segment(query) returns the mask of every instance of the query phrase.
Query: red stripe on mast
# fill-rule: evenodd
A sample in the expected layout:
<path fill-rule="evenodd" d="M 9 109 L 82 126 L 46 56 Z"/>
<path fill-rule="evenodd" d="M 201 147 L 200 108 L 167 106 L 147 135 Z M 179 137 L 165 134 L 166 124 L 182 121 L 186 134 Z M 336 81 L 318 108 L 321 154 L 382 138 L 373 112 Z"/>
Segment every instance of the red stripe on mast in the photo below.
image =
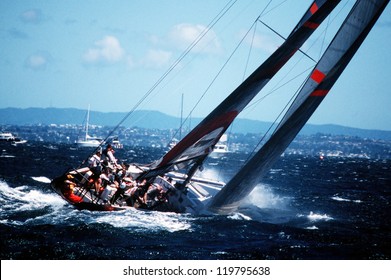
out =
<path fill-rule="evenodd" d="M 321 83 L 323 79 L 324 79 L 326 75 L 322 72 L 317 69 L 315 69 L 312 74 L 311 77 L 311 79 L 315 81 L 315 82 L 319 84 L 320 83 Z"/>
<path fill-rule="evenodd" d="M 311 14 L 314 14 L 318 9 L 318 5 L 315 3 L 314 2 L 310 9 Z"/>
<path fill-rule="evenodd" d="M 324 97 L 325 96 L 328 94 L 329 90 L 314 90 L 316 91 L 312 92 L 310 96 Z"/>
<path fill-rule="evenodd" d="M 319 23 L 311 22 L 308 21 L 304 23 L 303 26 L 308 27 L 306 28 L 316 29 L 319 25 Z"/>

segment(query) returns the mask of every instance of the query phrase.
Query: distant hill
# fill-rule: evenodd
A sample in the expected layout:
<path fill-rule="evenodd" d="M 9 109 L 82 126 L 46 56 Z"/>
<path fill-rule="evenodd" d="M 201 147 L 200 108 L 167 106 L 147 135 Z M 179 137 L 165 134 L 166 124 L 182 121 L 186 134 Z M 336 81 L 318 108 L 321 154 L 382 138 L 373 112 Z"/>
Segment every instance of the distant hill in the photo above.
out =
<path fill-rule="evenodd" d="M 82 124 L 86 117 L 86 110 L 70 108 L 29 108 L 25 109 L 13 108 L 0 109 L 0 125 L 33 125 L 40 124 L 44 125 L 55 124 Z M 157 111 L 150 111 L 140 110 L 133 113 L 123 124 L 123 126 L 134 127 L 134 126 L 152 129 L 174 129 L 179 128 L 180 119 Z M 391 140 L 391 131 L 374 130 L 370 130 L 347 127 L 336 125 L 314 125 L 308 124 L 302 129 L 301 134 L 310 135 L 318 133 L 326 134 L 339 135 L 356 136 L 364 138 Z M 233 125 L 231 131 L 235 133 L 262 133 L 267 131 L 271 124 L 270 122 L 266 122 L 244 119 L 237 119 Z M 106 126 L 115 126 L 125 117 L 126 113 L 106 113 L 90 111 L 90 124 Z M 194 118 L 191 121 L 193 127 L 202 120 L 200 118 Z"/>

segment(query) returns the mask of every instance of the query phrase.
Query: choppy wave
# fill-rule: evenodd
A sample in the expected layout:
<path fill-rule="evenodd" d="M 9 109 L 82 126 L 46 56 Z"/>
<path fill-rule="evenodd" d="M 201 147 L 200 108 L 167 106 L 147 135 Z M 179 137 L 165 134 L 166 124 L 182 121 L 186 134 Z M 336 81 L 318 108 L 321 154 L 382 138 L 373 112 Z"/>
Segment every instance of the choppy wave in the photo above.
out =
<path fill-rule="evenodd" d="M 207 214 L 199 216 L 181 214 L 144 211 L 132 209 L 115 212 L 96 212 L 76 210 L 51 190 L 48 181 L 63 172 L 64 166 L 76 166 L 86 157 L 85 150 L 76 149 L 69 145 L 58 145 L 58 149 L 43 147 L 42 143 L 33 143 L 29 146 L 9 147 L 0 154 L 14 156 L 0 159 L 0 207 L 1 255 L 3 259 L 199 259 L 309 259 L 314 258 L 337 259 L 390 259 L 389 247 L 390 203 L 390 161 L 359 159 L 353 161 L 341 158 L 322 161 L 309 157 L 287 155 L 281 159 L 236 213 L 227 216 Z M 230 160 L 214 160 L 203 172 L 204 177 L 228 181 L 247 157 L 243 154 L 233 154 Z M 137 162 L 149 162 L 161 156 L 154 149 L 134 148 L 134 151 L 117 151 L 118 157 Z"/>
<path fill-rule="evenodd" d="M 309 220 L 313 222 L 318 221 L 322 221 L 320 220 L 327 221 L 335 219 L 333 218 L 327 214 L 323 214 L 315 213 L 311 211 L 308 215 L 305 216 L 309 219 Z"/>
<path fill-rule="evenodd" d="M 40 176 L 38 177 L 31 177 L 33 180 L 44 183 L 50 183 L 51 181 L 52 180 L 44 176 Z"/>
<path fill-rule="evenodd" d="M 245 215 L 241 213 L 235 213 L 230 215 L 229 214 L 228 218 L 234 220 L 246 220 L 248 221 L 253 219 L 249 216 Z"/>
<path fill-rule="evenodd" d="M 353 200 L 345 198 L 343 198 L 339 196 L 335 195 L 336 196 L 331 197 L 331 199 L 342 202 L 348 202 L 361 203 L 364 201 L 360 200 Z"/>
<path fill-rule="evenodd" d="M 257 186 L 256 186 L 252 192 L 245 201 L 245 203 L 254 205 L 260 208 L 267 208 L 286 209 L 288 204 L 289 204 L 290 198 L 291 197 L 285 197 L 275 193 L 269 185 L 261 184 Z"/>
<path fill-rule="evenodd" d="M 108 212 L 96 212 L 75 210 L 56 194 L 52 193 L 46 193 L 31 186 L 21 186 L 14 188 L 10 187 L 6 182 L 0 181 L 0 201 L 2 204 L 0 215 L 0 223 L 18 225 L 26 224 L 35 225 L 42 224 L 65 225 L 103 223 L 111 225 L 115 227 L 134 230 L 147 230 L 152 231 L 163 230 L 171 232 L 191 229 L 191 217 L 174 213 L 167 213 L 147 211 L 142 211 L 134 209 L 130 209 L 122 211 Z M 46 181 L 45 177 L 38 177 L 37 181 L 41 182 Z M 12 215 L 18 213 L 20 215 Z"/>
<path fill-rule="evenodd" d="M 0 158 L 15 158 L 15 156 L 7 154 L 2 154 L 1 153 Z"/>
<path fill-rule="evenodd" d="M 319 228 L 317 226 L 313 225 L 311 226 L 306 227 L 306 229 L 311 230 L 318 230 Z"/>

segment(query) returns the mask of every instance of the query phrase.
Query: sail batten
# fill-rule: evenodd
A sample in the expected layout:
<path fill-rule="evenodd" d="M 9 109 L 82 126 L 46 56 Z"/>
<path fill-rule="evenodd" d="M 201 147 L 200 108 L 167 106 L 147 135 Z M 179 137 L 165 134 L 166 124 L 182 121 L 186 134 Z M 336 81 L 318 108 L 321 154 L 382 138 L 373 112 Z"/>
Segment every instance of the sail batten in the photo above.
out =
<path fill-rule="evenodd" d="M 220 138 L 238 115 L 250 102 L 268 82 L 286 63 L 299 49 L 319 25 L 330 13 L 341 0 L 316 0 L 311 5 L 285 42 L 239 86 L 199 124 L 172 149 L 154 164 L 141 176 L 144 178 L 151 178 L 157 175 L 165 173 L 179 163 L 195 161 L 199 158 L 204 157 L 212 152 L 214 147 Z"/>
<path fill-rule="evenodd" d="M 301 129 L 328 93 L 354 55 L 382 12 L 390 0 L 358 0 L 352 9 L 322 57 L 314 69 L 299 93 L 294 103 L 288 111 L 275 132 L 265 144 L 243 167 L 212 200 L 209 207 L 212 211 L 220 213 L 227 213 L 235 210 L 243 199 L 249 194 L 297 135 Z"/>

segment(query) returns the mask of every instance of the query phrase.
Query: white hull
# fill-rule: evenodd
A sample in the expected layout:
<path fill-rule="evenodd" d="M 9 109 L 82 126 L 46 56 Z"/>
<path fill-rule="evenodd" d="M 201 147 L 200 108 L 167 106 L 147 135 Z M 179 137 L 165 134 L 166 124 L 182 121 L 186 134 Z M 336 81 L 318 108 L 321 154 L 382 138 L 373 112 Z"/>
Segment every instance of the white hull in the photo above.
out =
<path fill-rule="evenodd" d="M 76 143 L 78 147 L 99 147 L 99 146 L 101 142 L 97 140 L 85 140 L 87 141 L 79 140 L 81 141 L 77 141 Z"/>
<path fill-rule="evenodd" d="M 0 133 L 0 142 L 9 142 L 13 144 L 14 145 L 19 144 L 23 144 L 27 142 L 27 140 L 23 140 L 17 137 L 11 133 L 6 132 L 4 133 Z"/>

